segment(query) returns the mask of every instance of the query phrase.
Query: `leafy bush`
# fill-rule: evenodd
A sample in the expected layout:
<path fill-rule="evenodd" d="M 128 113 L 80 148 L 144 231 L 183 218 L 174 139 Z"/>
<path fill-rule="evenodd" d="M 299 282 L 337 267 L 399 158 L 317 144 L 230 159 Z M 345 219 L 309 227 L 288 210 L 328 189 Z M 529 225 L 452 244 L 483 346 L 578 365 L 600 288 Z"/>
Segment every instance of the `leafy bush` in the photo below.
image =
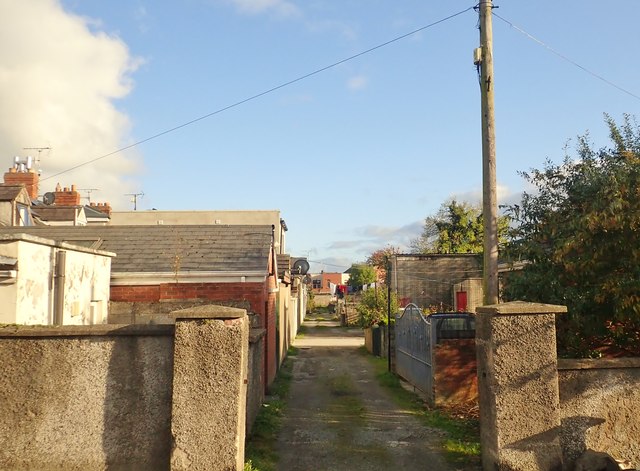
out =
<path fill-rule="evenodd" d="M 356 308 L 358 315 L 358 325 L 364 328 L 379 324 L 386 325 L 388 313 L 387 292 L 387 287 L 379 287 L 376 289 L 369 289 L 363 292 Z M 396 294 L 392 291 L 391 296 L 391 314 L 393 315 L 398 309 L 398 303 Z"/>

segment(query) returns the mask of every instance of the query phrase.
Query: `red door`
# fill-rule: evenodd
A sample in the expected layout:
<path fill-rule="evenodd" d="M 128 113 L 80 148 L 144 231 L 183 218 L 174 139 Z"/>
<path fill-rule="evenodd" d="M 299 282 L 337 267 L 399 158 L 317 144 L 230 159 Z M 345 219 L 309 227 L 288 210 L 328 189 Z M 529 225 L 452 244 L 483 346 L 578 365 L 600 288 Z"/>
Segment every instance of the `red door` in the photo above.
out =
<path fill-rule="evenodd" d="M 457 311 L 462 312 L 467 310 L 467 292 L 465 291 L 460 291 L 456 292 L 456 303 Z"/>

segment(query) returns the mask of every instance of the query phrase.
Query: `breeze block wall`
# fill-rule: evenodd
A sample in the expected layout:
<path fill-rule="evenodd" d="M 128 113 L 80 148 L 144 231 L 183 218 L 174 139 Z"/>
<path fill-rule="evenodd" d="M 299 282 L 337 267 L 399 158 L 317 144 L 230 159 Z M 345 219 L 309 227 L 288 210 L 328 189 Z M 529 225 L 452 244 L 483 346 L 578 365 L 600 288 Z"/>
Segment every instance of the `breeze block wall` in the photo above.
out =
<path fill-rule="evenodd" d="M 402 304 L 414 303 L 426 310 L 432 307 L 439 311 L 448 311 L 454 309 L 454 286 L 470 278 L 476 278 L 482 275 L 481 258 L 475 254 L 430 254 L 428 255 L 397 255 L 392 258 L 392 289 L 396 290 L 397 295 Z M 470 302 L 476 298 L 469 298 Z"/>

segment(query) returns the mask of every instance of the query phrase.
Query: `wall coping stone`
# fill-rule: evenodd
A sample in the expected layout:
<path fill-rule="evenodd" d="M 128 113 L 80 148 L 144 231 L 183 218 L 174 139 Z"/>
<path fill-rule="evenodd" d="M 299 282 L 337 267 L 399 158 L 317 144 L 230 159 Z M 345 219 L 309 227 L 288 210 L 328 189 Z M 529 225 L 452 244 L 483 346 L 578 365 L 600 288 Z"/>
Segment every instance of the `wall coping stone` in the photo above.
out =
<path fill-rule="evenodd" d="M 108 251 L 96 249 L 80 245 L 76 245 L 72 241 L 66 242 L 41 237 L 25 233 L 15 233 L 13 234 L 0 234 L 0 241 L 5 242 L 16 242 L 23 241 L 63 249 L 70 250 L 109 257 L 116 257 L 116 253 Z"/>
<path fill-rule="evenodd" d="M 204 305 L 202 306 L 196 306 L 171 312 L 170 316 L 176 319 L 236 319 L 245 317 L 247 313 L 246 309 L 242 309 L 218 305 Z"/>
<path fill-rule="evenodd" d="M 558 359 L 558 370 L 580 370 L 603 369 L 613 369 L 636 368 L 640 368 L 640 358 L 636 357 L 624 357 L 620 358 L 610 358 L 588 359 Z"/>
<path fill-rule="evenodd" d="M 72 325 L 55 327 L 46 325 L 15 325 L 14 324 L 0 326 L 0 338 L 65 337 L 108 336 L 170 336 L 174 335 L 174 326 L 169 324 L 160 325 L 146 324 L 131 325 L 127 324 Z"/>
<path fill-rule="evenodd" d="M 517 301 L 483 306 L 478 306 L 476 309 L 476 313 L 480 314 L 499 315 L 525 315 L 548 314 L 558 314 L 567 312 L 567 306 Z"/>

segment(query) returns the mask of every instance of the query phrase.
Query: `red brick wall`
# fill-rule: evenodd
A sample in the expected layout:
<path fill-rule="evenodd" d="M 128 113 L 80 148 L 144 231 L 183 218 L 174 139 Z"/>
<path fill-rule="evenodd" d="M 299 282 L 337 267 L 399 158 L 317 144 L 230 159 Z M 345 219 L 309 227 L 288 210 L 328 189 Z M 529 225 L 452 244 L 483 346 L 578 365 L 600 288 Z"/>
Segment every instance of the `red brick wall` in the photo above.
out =
<path fill-rule="evenodd" d="M 261 283 L 167 283 L 158 285 L 111 286 L 110 297 L 111 301 L 128 302 L 156 302 L 162 300 L 203 299 L 214 301 L 239 301 L 244 300 L 249 301 L 252 312 L 264 317 L 265 284 Z"/>
<path fill-rule="evenodd" d="M 451 406 L 472 406 L 477 405 L 478 394 L 477 383 L 477 368 L 475 342 L 474 338 L 473 339 L 442 340 L 435 348 L 435 390 L 436 404 Z"/>
<path fill-rule="evenodd" d="M 157 302 L 160 298 L 160 285 L 154 285 L 150 286 L 110 286 L 110 301 L 136 302 Z"/>

